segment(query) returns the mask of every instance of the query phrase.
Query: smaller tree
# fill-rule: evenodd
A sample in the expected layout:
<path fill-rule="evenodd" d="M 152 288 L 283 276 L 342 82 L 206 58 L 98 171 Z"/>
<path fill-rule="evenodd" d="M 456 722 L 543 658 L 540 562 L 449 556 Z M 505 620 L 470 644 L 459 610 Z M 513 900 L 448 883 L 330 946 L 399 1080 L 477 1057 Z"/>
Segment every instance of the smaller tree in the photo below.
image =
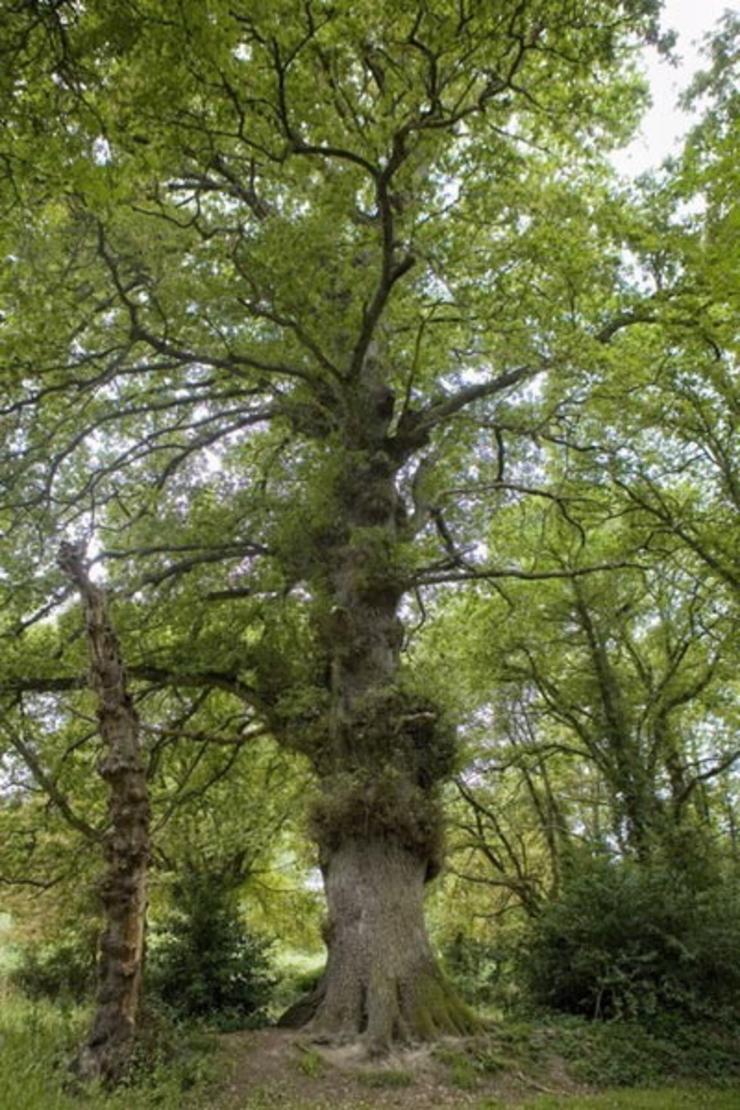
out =
<path fill-rule="evenodd" d="M 249 931 L 239 910 L 238 889 L 226 871 L 215 868 L 202 869 L 188 863 L 172 885 L 172 908 L 153 933 L 147 972 L 147 987 L 179 1016 L 205 1019 L 223 1029 L 253 1026 L 264 1021 L 275 980 L 271 966 L 268 942 Z"/>

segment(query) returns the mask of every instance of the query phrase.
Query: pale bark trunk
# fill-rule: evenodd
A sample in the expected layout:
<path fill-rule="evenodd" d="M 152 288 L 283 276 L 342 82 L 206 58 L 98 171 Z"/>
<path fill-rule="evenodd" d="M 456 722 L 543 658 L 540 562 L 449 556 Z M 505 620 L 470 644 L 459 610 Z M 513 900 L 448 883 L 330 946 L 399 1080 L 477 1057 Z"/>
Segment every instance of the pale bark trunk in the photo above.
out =
<path fill-rule="evenodd" d="M 410 1041 L 471 1032 L 477 1024 L 472 1014 L 459 1000 L 439 972 L 427 935 L 423 914 L 425 863 L 416 855 L 388 840 L 366 842 L 350 839 L 331 855 L 325 867 L 325 887 L 329 913 L 327 936 L 329 954 L 321 996 L 307 1030 L 313 1034 L 355 1038 L 361 1034 L 371 1052 L 383 1052 L 393 1041 Z"/>
<path fill-rule="evenodd" d="M 333 453 L 326 488 L 336 526 L 322 533 L 312 549 L 317 607 L 317 650 L 327 663 L 326 709 L 319 723 L 310 719 L 307 745 L 287 731 L 286 739 L 311 754 L 321 783 L 321 792 L 312 809 L 312 832 L 319 848 L 328 905 L 327 966 L 319 987 L 285 1014 L 282 1024 L 306 1027 L 314 1036 L 363 1041 L 371 1052 L 382 1052 L 392 1043 L 474 1031 L 478 1023 L 444 979 L 435 962 L 425 929 L 423 907 L 425 882 L 439 869 L 441 851 L 439 787 L 454 767 L 455 735 L 431 695 L 408 686 L 401 672 L 402 622 L 398 613 L 406 576 L 399 557 L 407 514 L 396 484 L 404 454 L 394 453 L 389 433 L 393 411 L 393 395 L 382 383 L 382 369 L 370 360 L 364 368 L 354 404 L 355 421 L 346 427 L 346 442 Z"/>
<path fill-rule="evenodd" d="M 74 1070 L 83 1077 L 115 1082 L 127 1067 L 135 1033 L 143 967 L 149 850 L 149 806 L 147 781 L 140 748 L 138 718 L 126 686 L 126 678 L 117 639 L 107 613 L 105 593 L 90 580 L 80 549 L 63 544 L 58 563 L 77 585 L 83 604 L 91 665 L 90 682 L 98 700 L 97 714 L 105 750 L 98 769 L 108 786 L 110 827 L 105 846 L 106 872 L 101 887 L 104 924 L 99 950 L 97 1003 L 90 1032 L 74 1063 Z"/>

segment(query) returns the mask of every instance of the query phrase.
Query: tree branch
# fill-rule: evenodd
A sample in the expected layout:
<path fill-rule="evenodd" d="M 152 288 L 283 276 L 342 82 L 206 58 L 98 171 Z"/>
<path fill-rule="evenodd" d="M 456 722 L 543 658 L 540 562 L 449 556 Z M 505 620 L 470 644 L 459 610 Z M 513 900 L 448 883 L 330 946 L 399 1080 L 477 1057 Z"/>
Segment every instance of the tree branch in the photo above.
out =
<path fill-rule="evenodd" d="M 428 406 L 415 414 L 414 432 L 422 432 L 428 430 L 457 413 L 462 409 L 478 400 L 495 395 L 545 370 L 544 366 L 538 370 L 534 370 L 530 367 L 521 367 L 507 371 L 489 382 L 470 386 Z"/>
<path fill-rule="evenodd" d="M 417 587 L 459 581 L 511 578 L 533 581 L 552 579 L 575 579 L 589 574 L 620 569 L 646 569 L 643 565 L 631 562 L 616 562 L 563 570 L 537 571 L 527 571 L 515 567 L 495 569 L 489 568 L 472 569 L 451 574 L 445 572 L 426 574 L 422 571 L 411 580 L 411 585 Z"/>

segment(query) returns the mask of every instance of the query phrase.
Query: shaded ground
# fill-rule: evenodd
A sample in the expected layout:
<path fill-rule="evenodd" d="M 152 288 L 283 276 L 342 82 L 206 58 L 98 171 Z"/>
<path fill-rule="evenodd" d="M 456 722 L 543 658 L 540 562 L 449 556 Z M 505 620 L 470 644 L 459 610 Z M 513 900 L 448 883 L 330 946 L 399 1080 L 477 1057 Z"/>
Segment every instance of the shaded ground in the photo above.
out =
<path fill-rule="evenodd" d="M 719 1028 L 677 1028 L 662 1036 L 638 1026 L 562 1020 L 555 1024 L 509 1023 L 494 1027 L 486 1035 L 465 1040 L 454 1039 L 397 1053 L 382 1062 L 367 1061 L 355 1047 L 321 1046 L 292 1031 L 273 1029 L 220 1035 L 213 1063 L 220 1081 L 207 1102 L 207 1110 L 367 1110 L 389 1108 L 424 1110 L 451 1107 L 496 1110 L 519 1106 L 520 1110 L 673 1110 L 734 1110 L 740 1106 L 740 1031 Z"/>
<path fill-rule="evenodd" d="M 545 1051 L 535 1065 L 528 1046 L 508 1044 L 492 1036 L 464 1042 L 456 1040 L 397 1053 L 381 1063 L 363 1060 L 354 1048 L 331 1048 L 318 1046 L 289 1031 L 270 1029 L 228 1034 L 220 1038 L 223 1061 L 218 1063 L 225 1077 L 217 1105 L 220 1110 L 269 1110 L 274 1107 L 289 1110 L 363 1110 L 367 1108 L 397 1107 L 406 1110 L 429 1110 L 434 1107 L 491 1107 L 522 1104 L 542 1093 L 568 1100 L 589 1089 L 570 1078 L 561 1060 Z"/>
<path fill-rule="evenodd" d="M 143 1110 L 389 1110 L 444 1110 L 448 1107 L 468 1107 L 474 1110 L 663 1110 L 737 1110 L 740 1106 L 740 1027 L 719 1021 L 704 1025 L 597 1023 L 576 1019 L 544 1019 L 535 1023 L 508 1020 L 493 1027 L 485 1037 L 436 1045 L 400 1054 L 381 1065 L 367 1063 L 349 1049 L 320 1049 L 294 1032 L 271 1029 L 222 1035 L 163 1024 L 159 1037 L 142 1044 L 140 1066 L 130 1082 L 113 1092 L 71 1089 L 66 1065 L 89 1024 L 89 1011 L 23 999 L 4 992 L 0 981 L 0 1110 Z"/>

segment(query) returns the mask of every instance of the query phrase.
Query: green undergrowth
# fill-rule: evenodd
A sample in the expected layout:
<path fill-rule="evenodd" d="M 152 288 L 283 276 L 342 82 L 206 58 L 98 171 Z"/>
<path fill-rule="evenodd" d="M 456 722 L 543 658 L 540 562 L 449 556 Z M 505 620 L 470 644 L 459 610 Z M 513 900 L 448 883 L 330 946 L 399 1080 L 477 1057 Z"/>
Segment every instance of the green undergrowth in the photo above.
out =
<path fill-rule="evenodd" d="M 465 1091 L 474 1091 L 492 1078 L 507 1072 L 537 1074 L 546 1068 L 546 1039 L 540 1030 L 525 1023 L 513 1022 L 506 1025 L 499 1025 L 483 1036 L 463 1042 L 447 1042 L 434 1048 L 434 1058 L 447 1068 L 448 1080 L 452 1086 Z"/>
<path fill-rule="evenodd" d="M 688 1088 L 675 1087 L 655 1089 L 614 1090 L 592 1095 L 580 1096 L 545 1095 L 519 1105 L 519 1110 L 618 1110 L 717 1110 L 736 1110 L 740 1102 L 740 1088 L 724 1091 L 719 1091 L 710 1087 L 701 1086 Z M 505 1103 L 493 1099 L 481 1101 L 474 1110 L 504 1110 Z"/>
<path fill-rule="evenodd" d="M 565 1060 L 569 1074 L 575 1079 L 601 1087 L 633 1086 L 692 1081 L 718 1085 L 740 1085 L 740 1026 L 727 1024 L 689 1023 L 663 1018 L 650 1022 L 592 1022 L 576 1018 L 559 1018 L 540 1028 L 537 1035 L 548 1049 Z"/>
<path fill-rule="evenodd" d="M 487 1034 L 463 1041 L 448 1040 L 434 1049 L 434 1058 L 446 1073 L 444 1084 L 479 1110 L 497 1110 L 508 1103 L 491 1093 L 501 1080 L 508 1089 L 513 1079 L 527 1110 L 552 1110 L 561 1106 L 578 1110 L 671 1110 L 683 1107 L 731 1110 L 740 1105 L 740 1029 L 727 1023 L 710 1026 L 656 1020 L 650 1025 L 623 1022 L 597 1023 L 578 1018 L 551 1017 L 529 1022 L 502 1021 Z M 233 1107 L 233 1096 L 223 1088 L 220 1060 L 211 1050 L 218 1040 L 164 1024 L 144 1037 L 131 1080 L 116 1092 L 71 1087 L 66 1066 L 84 1033 L 90 1015 L 84 1008 L 23 1000 L 16 995 L 0 993 L 0 1106 L 20 1110 L 140 1110 Z M 293 1104 L 290 1086 L 283 1092 L 250 1084 L 241 1096 L 238 1110 L 257 1110 L 274 1106 L 292 1110 L 329 1104 L 343 1105 L 331 1092 L 311 1097 L 311 1082 L 318 1076 L 331 1086 L 331 1075 L 316 1052 L 302 1055 L 295 1070 L 302 1073 L 298 1101 Z M 356 1073 L 355 1110 L 380 1098 L 403 1099 L 403 1090 L 425 1080 L 411 1071 L 380 1069 Z M 597 1089 L 590 1095 L 552 1094 L 535 1095 L 534 1090 L 561 1086 L 563 1069 L 572 1082 Z"/>
<path fill-rule="evenodd" d="M 644 1087 L 701 1083 L 712 1088 L 734 1088 L 735 1105 L 740 1105 L 740 1029 L 730 1025 L 687 1024 L 665 1019 L 648 1024 L 635 1022 L 592 1022 L 578 1018 L 553 1017 L 534 1022 L 501 1023 L 486 1036 L 462 1042 L 447 1042 L 434 1049 L 435 1058 L 446 1067 L 449 1085 L 471 1093 L 482 1089 L 493 1078 L 506 1073 L 538 1079 L 547 1087 L 549 1071 L 559 1062 L 573 1081 L 600 1088 Z"/>
<path fill-rule="evenodd" d="M 324 1070 L 324 1060 L 320 1053 L 314 1050 L 306 1050 L 299 1059 L 299 1067 L 303 1074 L 309 1078 L 314 1078 L 319 1076 Z"/>
<path fill-rule="evenodd" d="M 209 1039 L 192 1033 L 170 1031 L 166 1039 L 158 1032 L 156 1043 L 142 1043 L 137 1050 L 137 1061 L 130 1079 L 114 1093 L 105 1092 L 98 1086 L 75 1087 L 70 1080 L 68 1065 L 86 1030 L 89 1014 L 83 1007 L 60 1006 L 44 1001 L 31 1002 L 0 990 L 0 1107 L 11 1107 L 15 1110 L 72 1110 L 83 1106 L 87 1110 L 171 1110 L 204 1106 L 203 1092 L 214 1078 Z"/>

